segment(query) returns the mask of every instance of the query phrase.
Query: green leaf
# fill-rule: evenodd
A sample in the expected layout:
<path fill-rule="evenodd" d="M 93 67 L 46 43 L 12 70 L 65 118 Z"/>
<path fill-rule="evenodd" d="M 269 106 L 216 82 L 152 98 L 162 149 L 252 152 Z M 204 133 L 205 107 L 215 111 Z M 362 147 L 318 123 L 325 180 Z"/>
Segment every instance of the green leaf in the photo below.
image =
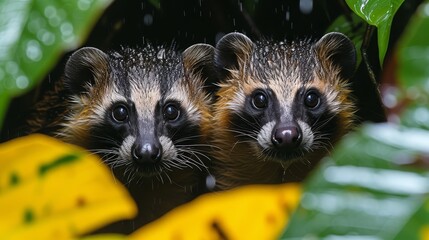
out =
<path fill-rule="evenodd" d="M 426 30 L 429 29 L 429 3 L 427 0 L 426 3 L 422 4 L 410 20 L 409 23 L 400 39 L 397 47 L 396 62 L 397 64 L 392 75 L 395 76 L 395 80 L 385 84 L 384 99 L 386 104 L 389 108 L 391 117 L 399 120 L 402 125 L 421 128 L 429 131 L 429 40 L 429 32 Z"/>
<path fill-rule="evenodd" d="M 387 50 L 389 39 L 390 34 L 390 30 L 393 18 L 396 12 L 399 8 L 403 2 L 403 0 L 346 0 L 346 2 L 352 11 L 363 19 L 369 24 L 377 27 L 379 54 L 379 58 L 380 64 L 382 64 Z"/>
<path fill-rule="evenodd" d="M 425 206 L 429 192 L 429 173 L 418 168 L 416 164 L 423 158 L 429 158 L 429 133 L 424 130 L 400 127 L 390 124 L 382 124 L 378 125 L 369 125 L 350 135 L 340 144 L 333 154 L 331 159 L 323 164 L 319 170 L 308 180 L 301 203 L 281 239 L 300 239 L 308 237 L 347 239 L 348 237 L 374 239 L 394 239 L 399 232 L 406 239 L 417 239 L 420 232 L 406 232 L 406 226 L 417 210 Z M 416 227 L 423 227 L 424 222 L 415 222 Z M 423 219 L 429 219 L 427 211 L 418 214 L 424 214 Z"/>
<path fill-rule="evenodd" d="M 416 13 L 410 21 L 410 23 L 404 32 L 398 46 L 398 70 L 399 82 L 404 89 L 414 91 L 414 97 L 420 95 L 420 97 L 425 97 L 425 104 L 429 103 L 427 96 L 429 96 L 429 39 L 429 3 L 427 2 L 419 7 Z"/>
<path fill-rule="evenodd" d="M 9 99 L 26 91 L 34 86 L 49 71 L 59 58 L 64 51 L 70 50 L 79 46 L 104 9 L 105 9 L 112 0 L 78 0 L 74 1 L 64 0 L 48 0 L 44 1 L 32 0 L 0 0 L 0 122 L 2 120 L 8 104 Z"/>

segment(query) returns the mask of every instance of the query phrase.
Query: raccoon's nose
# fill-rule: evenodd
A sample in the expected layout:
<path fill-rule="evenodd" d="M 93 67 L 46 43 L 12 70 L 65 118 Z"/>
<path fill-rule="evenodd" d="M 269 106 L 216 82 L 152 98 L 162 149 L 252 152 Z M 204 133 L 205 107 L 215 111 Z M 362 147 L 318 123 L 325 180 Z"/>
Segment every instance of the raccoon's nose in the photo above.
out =
<path fill-rule="evenodd" d="M 272 135 L 272 141 L 275 147 L 280 148 L 287 148 L 289 149 L 297 147 L 301 142 L 302 136 L 301 132 L 299 128 L 295 126 L 282 126 L 275 128 Z"/>
<path fill-rule="evenodd" d="M 162 153 L 162 149 L 160 145 L 159 144 L 151 143 L 143 143 L 142 145 L 138 144 L 133 145 L 132 153 L 133 159 L 138 163 L 143 163 L 141 164 L 148 163 L 154 163 L 158 162 L 161 158 Z"/>

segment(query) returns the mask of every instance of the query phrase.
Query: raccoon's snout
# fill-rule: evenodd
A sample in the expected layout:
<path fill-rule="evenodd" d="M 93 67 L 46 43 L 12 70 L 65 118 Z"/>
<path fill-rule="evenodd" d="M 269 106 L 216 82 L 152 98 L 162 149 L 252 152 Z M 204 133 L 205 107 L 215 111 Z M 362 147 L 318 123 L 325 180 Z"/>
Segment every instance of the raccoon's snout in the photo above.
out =
<path fill-rule="evenodd" d="M 149 142 L 138 143 L 133 145 L 132 152 L 132 156 L 134 161 L 140 164 L 155 163 L 159 162 L 161 160 L 162 156 L 162 147 L 158 141 L 147 141 Z"/>
<path fill-rule="evenodd" d="M 295 148 L 299 146 L 302 140 L 302 133 L 300 127 L 297 125 L 278 125 L 273 129 L 272 136 L 272 142 L 273 144 L 276 148 L 291 149 Z"/>

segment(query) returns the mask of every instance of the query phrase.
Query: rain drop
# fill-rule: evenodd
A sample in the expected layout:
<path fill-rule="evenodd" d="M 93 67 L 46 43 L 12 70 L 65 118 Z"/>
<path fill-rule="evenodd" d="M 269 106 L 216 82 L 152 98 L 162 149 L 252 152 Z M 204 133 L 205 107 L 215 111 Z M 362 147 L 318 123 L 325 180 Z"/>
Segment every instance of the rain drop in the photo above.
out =
<path fill-rule="evenodd" d="M 312 12 L 313 6 L 313 0 L 300 0 L 299 7 L 301 12 L 305 14 L 308 14 Z"/>
<path fill-rule="evenodd" d="M 150 14 L 145 14 L 143 18 L 143 21 L 146 26 L 149 26 L 153 24 L 153 16 Z"/>
<path fill-rule="evenodd" d="M 218 32 L 217 34 L 216 32 L 215 39 L 215 43 L 216 43 L 226 34 L 223 32 Z"/>
<path fill-rule="evenodd" d="M 31 60 L 36 62 L 41 60 L 42 56 L 43 56 L 42 52 L 41 47 L 38 41 L 34 40 L 31 40 L 27 42 L 26 46 L 26 50 L 25 50 L 27 58 Z"/>
<path fill-rule="evenodd" d="M 18 77 L 17 76 L 16 82 L 16 86 L 20 89 L 24 89 L 28 87 L 29 83 L 29 81 L 27 77 L 22 75 Z"/>
<path fill-rule="evenodd" d="M 290 19 L 290 12 L 288 11 L 286 11 L 286 21 L 289 21 Z"/>
<path fill-rule="evenodd" d="M 209 174 L 206 178 L 206 186 L 208 190 L 213 190 L 215 188 L 216 184 L 216 180 L 214 176 L 210 175 Z"/>

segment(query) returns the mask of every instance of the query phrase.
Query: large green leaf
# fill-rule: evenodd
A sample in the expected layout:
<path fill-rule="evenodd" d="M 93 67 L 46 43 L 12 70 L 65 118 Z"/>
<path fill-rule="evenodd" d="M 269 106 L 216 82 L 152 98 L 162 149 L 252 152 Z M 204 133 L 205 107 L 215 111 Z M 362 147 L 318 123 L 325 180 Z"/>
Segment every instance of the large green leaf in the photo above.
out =
<path fill-rule="evenodd" d="M 400 83 L 405 87 L 416 87 L 420 90 L 422 90 L 427 94 L 429 94 L 428 76 L 429 76 L 429 30 L 429 3 L 426 3 L 420 6 L 411 20 L 411 23 L 404 33 L 399 45 L 399 54 L 398 58 L 400 67 L 398 72 Z"/>
<path fill-rule="evenodd" d="M 394 16 L 396 12 L 399 8 L 403 2 L 403 0 L 346 0 L 346 2 L 351 9 L 359 16 L 363 19 L 369 24 L 377 27 L 378 39 L 379 54 L 379 58 L 380 64 L 382 64 L 387 50 L 392 22 Z"/>
<path fill-rule="evenodd" d="M 34 0 L 0 0 L 0 114 L 0 124 L 6 109 L 10 98 L 19 94 L 29 89 L 41 79 L 52 67 L 58 59 L 62 52 L 75 48 L 81 43 L 101 13 L 112 0 L 48 0 L 44 1 Z"/>
<path fill-rule="evenodd" d="M 426 3 L 421 6 L 405 31 L 398 47 L 398 72 L 399 77 L 397 82 L 390 79 L 384 99 L 389 101 L 392 108 L 401 110 L 395 112 L 401 121 L 394 121 L 397 123 L 367 125 L 346 137 L 337 147 L 332 155 L 308 181 L 303 195 L 302 202 L 281 239 L 323 238 L 336 239 L 428 239 L 429 235 L 428 221 L 429 217 L 429 133 L 429 72 L 427 68 L 429 61 L 427 55 L 429 44 L 427 31 L 429 18 L 429 5 Z"/>
<path fill-rule="evenodd" d="M 305 237 L 334 238 L 342 239 L 363 237 L 371 239 L 394 239 L 398 236 L 406 237 L 401 239 L 418 239 L 420 232 L 408 232 L 405 226 L 409 227 L 410 222 L 417 210 L 426 206 L 429 192 L 429 173 L 421 170 L 416 166 L 420 160 L 429 158 L 429 133 L 423 130 L 400 127 L 392 124 L 383 124 L 381 125 L 369 125 L 349 136 L 340 144 L 332 156 L 308 182 L 301 203 L 288 228 L 281 239 L 301 239 Z M 412 228 L 417 229 L 422 228 L 424 222 L 414 221 Z M 427 211 L 418 213 L 424 215 L 424 219 L 429 219 Z"/>
<path fill-rule="evenodd" d="M 393 68 L 395 72 L 393 74 L 395 80 L 389 79 L 384 88 L 388 90 L 384 97 L 388 104 L 391 116 L 396 119 L 400 119 L 402 125 L 421 128 L 429 130 L 429 39 L 429 32 L 426 30 L 429 29 L 429 3 L 427 0 L 426 3 L 422 4 L 410 20 L 410 23 L 405 30 L 398 44 L 396 57 L 397 67 Z"/>

